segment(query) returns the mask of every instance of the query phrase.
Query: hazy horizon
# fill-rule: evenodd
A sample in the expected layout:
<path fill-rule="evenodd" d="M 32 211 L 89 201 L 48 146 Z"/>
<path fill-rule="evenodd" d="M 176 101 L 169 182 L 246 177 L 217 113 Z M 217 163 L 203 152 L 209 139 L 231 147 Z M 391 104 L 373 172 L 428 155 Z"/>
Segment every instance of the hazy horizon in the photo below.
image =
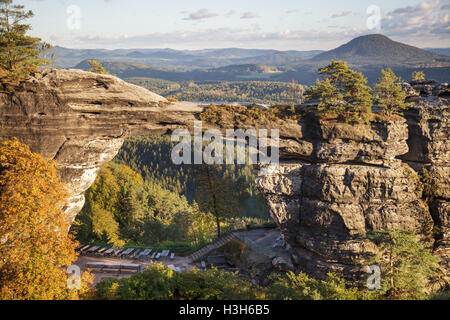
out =
<path fill-rule="evenodd" d="M 394 40 L 422 48 L 450 48 L 450 0 L 433 0 L 421 1 L 399 0 L 380 0 L 375 4 L 371 0 L 334 2 L 330 0 L 316 2 L 288 0 L 275 2 L 250 0 L 245 2 L 234 0 L 223 2 L 214 2 L 202 0 L 189 1 L 171 0 L 163 2 L 139 0 L 130 0 L 125 3 L 118 0 L 80 0 L 74 3 L 63 0 L 54 1 L 44 0 L 22 0 L 17 2 L 34 11 L 35 17 L 29 21 L 33 27 L 31 33 L 56 46 L 77 49 L 152 49 L 201 50 L 226 48 L 288 50 L 308 51 L 313 50 L 330 50 L 345 43 L 358 36 L 376 33 L 384 34 Z"/>
<path fill-rule="evenodd" d="M 105 50 L 109 51 L 122 50 L 171 50 L 193 52 L 198 51 L 219 50 L 223 49 L 250 50 L 271 50 L 284 51 L 282 52 L 289 51 L 327 51 L 337 48 L 335 47 L 326 50 L 324 49 L 314 49 L 314 48 L 306 50 L 290 49 L 283 49 L 283 50 L 275 48 L 264 48 L 264 49 L 253 47 L 246 48 L 240 47 L 222 47 L 210 48 L 208 47 L 196 49 L 187 49 L 179 48 L 181 49 L 176 49 L 169 47 L 154 47 L 150 48 L 138 47 L 122 48 L 124 47 L 110 48 L 99 47 L 85 48 L 74 48 L 69 46 L 65 46 L 55 45 L 55 47 L 60 47 L 65 49 L 76 50 Z M 445 46 L 417 47 L 423 49 L 450 49 L 450 42 Z M 343 45 L 349 41 L 341 43 L 339 46 Z M 405 44 L 412 45 L 409 43 L 401 42 Z M 348 40 L 350 41 L 355 38 L 353 38 Z M 391 38 L 392 40 L 397 41 L 397 40 Z"/>

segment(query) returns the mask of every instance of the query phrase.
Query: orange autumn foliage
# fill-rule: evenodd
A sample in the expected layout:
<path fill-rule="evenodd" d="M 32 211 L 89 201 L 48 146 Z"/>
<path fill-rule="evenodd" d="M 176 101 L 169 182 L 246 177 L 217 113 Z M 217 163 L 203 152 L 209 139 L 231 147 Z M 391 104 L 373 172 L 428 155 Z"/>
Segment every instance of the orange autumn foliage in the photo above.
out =
<path fill-rule="evenodd" d="M 45 160 L 42 156 L 31 152 L 29 147 L 14 139 L 0 143 L 0 299 L 36 299 L 43 300 L 66 299 L 78 299 L 89 292 L 89 285 L 92 281 L 92 276 L 86 272 L 82 276 L 82 287 L 78 290 L 69 290 L 67 286 L 68 275 L 64 266 L 70 266 L 77 258 L 75 251 L 77 243 L 68 233 L 70 224 L 62 209 L 68 196 L 65 186 L 61 183 L 53 162 Z"/>

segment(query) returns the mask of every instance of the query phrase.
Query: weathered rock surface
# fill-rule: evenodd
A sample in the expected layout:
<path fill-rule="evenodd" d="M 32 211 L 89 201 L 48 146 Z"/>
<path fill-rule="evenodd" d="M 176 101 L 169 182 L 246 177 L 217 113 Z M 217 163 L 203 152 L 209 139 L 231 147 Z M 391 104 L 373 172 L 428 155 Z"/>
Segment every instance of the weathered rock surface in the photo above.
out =
<path fill-rule="evenodd" d="M 448 267 L 450 226 L 449 222 L 450 164 L 448 85 L 421 81 L 403 85 L 415 105 L 403 118 L 364 125 L 313 121 L 307 118 L 300 121 L 288 120 L 275 124 L 260 123 L 252 128 L 280 128 L 280 167 L 262 170 L 257 182 L 259 188 L 266 198 L 272 215 L 289 246 L 295 267 L 321 279 L 329 272 L 336 272 L 356 280 L 364 272 L 358 262 L 362 255 L 376 253 L 377 248 L 367 237 L 368 231 L 401 228 L 417 231 L 429 246 L 433 244 L 432 229 L 437 227 L 440 234 L 434 246 L 436 253 L 443 258 L 443 267 Z M 93 182 L 99 169 L 115 156 L 127 135 L 166 134 L 181 128 L 192 129 L 194 121 L 204 108 L 187 103 L 168 104 L 165 99 L 146 90 L 113 77 L 75 70 L 55 70 L 28 81 L 22 88 L 13 93 L 0 92 L 0 140 L 15 137 L 30 146 L 31 150 L 57 162 L 63 180 L 68 185 L 71 196 L 67 213 L 73 219 L 84 204 L 84 193 Z M 423 200 L 423 186 L 414 170 L 418 171 L 425 167 L 430 171 L 433 196 L 428 202 Z"/>
<path fill-rule="evenodd" d="M 129 84 L 115 77 L 76 70 L 54 70 L 31 79 L 20 89 L 11 94 L 4 92 L 0 94 L 0 140 L 15 137 L 30 146 L 31 150 L 56 161 L 63 181 L 67 184 L 70 193 L 69 206 L 65 209 L 72 220 L 84 205 L 84 193 L 94 181 L 98 171 L 117 154 L 127 136 L 131 135 L 157 133 L 163 134 L 184 126 L 183 123 L 193 123 L 193 112 L 201 112 L 201 108 L 188 105 L 183 108 L 168 105 L 165 99 L 143 88 Z"/>
<path fill-rule="evenodd" d="M 430 235 L 434 223 L 427 208 L 421 201 L 421 189 L 419 181 L 414 178 L 413 170 L 406 165 L 395 164 L 391 167 L 353 163 L 340 164 L 334 163 L 321 163 L 295 162 L 282 164 L 277 172 L 258 177 L 258 187 L 266 196 L 273 217 L 290 246 L 294 260 L 300 269 L 310 274 L 323 278 L 330 271 L 351 275 L 356 280 L 363 271 L 359 268 L 358 259 L 377 252 L 376 246 L 367 239 L 367 233 L 373 230 L 378 231 L 397 228 L 414 230 L 423 235 Z"/>
<path fill-rule="evenodd" d="M 398 228 L 416 231 L 429 247 L 434 244 L 435 253 L 443 259 L 441 264 L 450 275 L 449 255 L 449 242 L 450 148 L 449 103 L 447 99 L 448 85 L 422 81 L 403 86 L 405 90 L 416 103 L 405 115 L 405 119 L 372 124 L 370 128 L 364 125 L 354 126 L 341 123 L 299 123 L 304 133 L 301 138 L 313 145 L 313 151 L 309 157 L 301 157 L 302 161 L 285 162 L 276 170 L 265 171 L 258 179 L 258 187 L 266 195 L 273 217 L 291 248 L 291 253 L 298 269 L 323 279 L 329 271 L 345 274 L 348 278 L 357 280 L 364 272 L 359 263 L 360 258 L 377 252 L 377 247 L 366 238 L 369 231 L 393 230 Z M 433 198 L 424 201 L 423 186 L 417 174 L 425 167 L 430 171 L 431 179 L 429 183 L 433 192 Z M 437 226 L 440 234 L 436 242 L 432 235 Z"/>
<path fill-rule="evenodd" d="M 429 208 L 434 221 L 436 237 L 435 252 L 441 259 L 441 265 L 450 273 L 450 140 L 450 108 L 449 104 L 450 88 L 448 84 L 432 84 L 420 82 L 412 85 L 416 91 L 427 91 L 411 109 L 405 113 L 409 129 L 409 152 L 401 158 L 417 170 L 425 169 L 430 173 L 426 182 L 432 194 L 425 195 L 429 198 Z M 425 85 L 430 86 L 425 90 L 421 88 Z"/>

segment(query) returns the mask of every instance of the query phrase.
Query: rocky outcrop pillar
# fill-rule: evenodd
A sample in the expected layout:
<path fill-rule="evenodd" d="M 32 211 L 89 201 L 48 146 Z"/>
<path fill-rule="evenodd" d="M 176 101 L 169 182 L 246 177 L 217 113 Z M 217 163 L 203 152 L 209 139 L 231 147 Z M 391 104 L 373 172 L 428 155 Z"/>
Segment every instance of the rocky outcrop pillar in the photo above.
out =
<path fill-rule="evenodd" d="M 377 252 L 377 247 L 366 236 L 371 231 L 399 229 L 415 230 L 425 238 L 430 238 L 433 226 L 433 222 L 427 207 L 422 201 L 422 187 L 417 175 L 411 167 L 396 158 L 408 152 L 408 128 L 405 120 L 400 118 L 396 120 L 375 122 L 370 125 L 352 125 L 343 123 L 323 122 L 306 122 L 302 124 L 305 133 L 304 138 L 314 145 L 314 150 L 309 159 L 281 164 L 277 171 L 258 177 L 258 188 L 266 195 L 272 215 L 290 246 L 293 259 L 298 269 L 319 278 L 325 278 L 327 273 L 332 272 L 344 275 L 349 279 L 358 280 L 363 272 L 360 259 Z"/>

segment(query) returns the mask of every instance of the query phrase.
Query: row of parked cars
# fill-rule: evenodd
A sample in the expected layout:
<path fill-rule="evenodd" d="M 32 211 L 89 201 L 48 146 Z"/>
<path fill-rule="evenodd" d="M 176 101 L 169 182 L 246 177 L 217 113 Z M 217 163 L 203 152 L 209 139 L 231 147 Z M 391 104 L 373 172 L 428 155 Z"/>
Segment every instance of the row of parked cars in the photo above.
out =
<path fill-rule="evenodd" d="M 93 257 L 114 257 L 124 259 L 146 261 L 157 260 L 165 258 L 170 258 L 172 261 L 175 257 L 175 253 L 170 253 L 170 250 L 162 250 L 161 252 L 155 251 L 152 249 L 123 248 L 107 247 L 92 245 L 79 245 L 76 249 L 81 255 Z"/>

